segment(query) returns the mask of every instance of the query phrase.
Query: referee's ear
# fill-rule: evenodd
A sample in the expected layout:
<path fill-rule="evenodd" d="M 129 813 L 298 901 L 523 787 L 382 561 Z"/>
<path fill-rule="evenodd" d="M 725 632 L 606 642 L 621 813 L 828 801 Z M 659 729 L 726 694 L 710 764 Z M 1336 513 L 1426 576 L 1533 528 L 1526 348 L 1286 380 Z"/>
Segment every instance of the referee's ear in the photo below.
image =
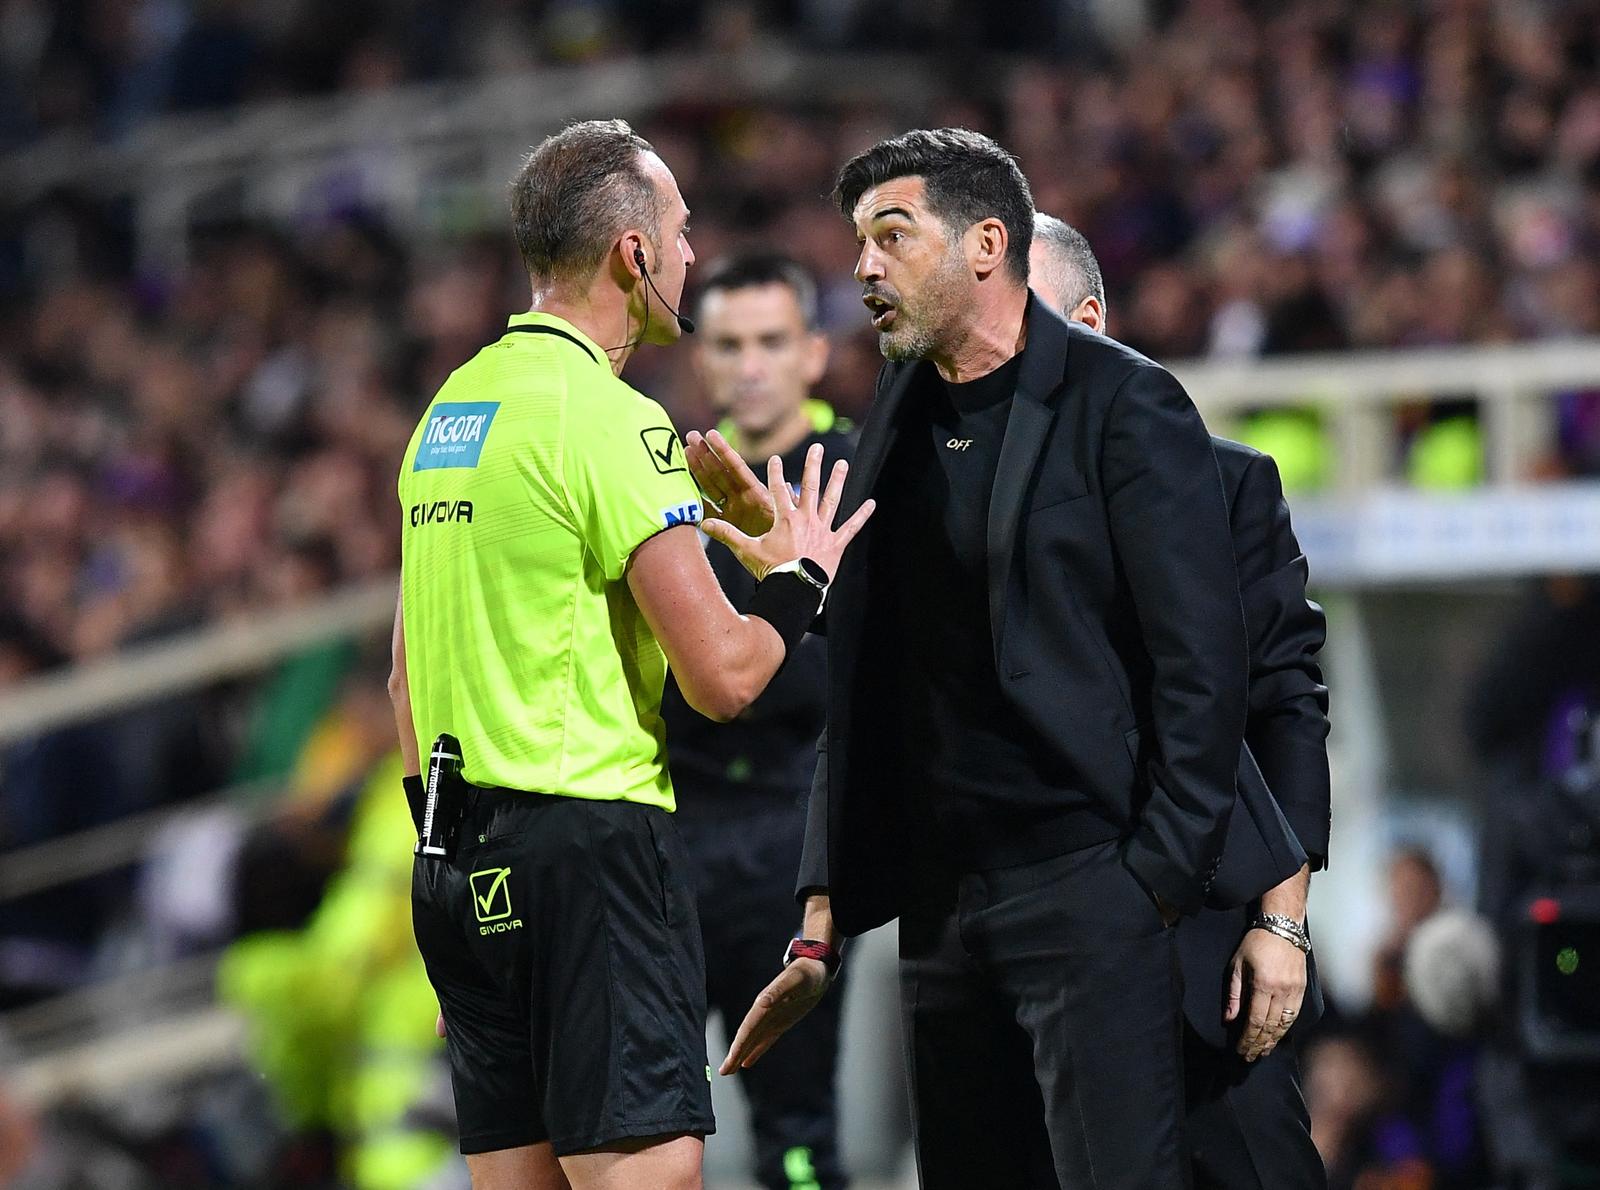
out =
<path fill-rule="evenodd" d="M 642 280 L 644 271 L 649 263 L 649 249 L 642 232 L 637 229 L 630 229 L 623 232 L 615 244 L 608 262 L 612 279 L 619 289 L 625 293 L 631 292 Z M 647 263 L 641 266 L 640 257 Z"/>
<path fill-rule="evenodd" d="M 625 231 L 619 241 L 625 265 L 635 280 L 642 279 L 643 275 L 653 267 L 649 254 L 650 250 L 643 233 L 635 230 Z"/>

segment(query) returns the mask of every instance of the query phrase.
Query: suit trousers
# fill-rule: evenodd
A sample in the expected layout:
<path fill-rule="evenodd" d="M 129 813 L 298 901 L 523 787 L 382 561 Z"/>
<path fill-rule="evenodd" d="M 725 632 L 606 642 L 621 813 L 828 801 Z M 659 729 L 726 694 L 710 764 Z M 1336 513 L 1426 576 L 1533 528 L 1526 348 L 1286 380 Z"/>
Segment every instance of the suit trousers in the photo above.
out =
<path fill-rule="evenodd" d="M 1321 1158 L 1311 1138 L 1309 1114 L 1301 1090 L 1296 1046 L 1291 1035 L 1269 1054 L 1249 1064 L 1233 1050 L 1220 1050 L 1201 1039 L 1192 1029 L 1186 1029 L 1185 1052 L 1188 1107 L 1188 1140 L 1198 1190 L 1326 1190 L 1327 1179 Z"/>
<path fill-rule="evenodd" d="M 919 1176 L 923 1190 L 1057 1190 L 1177 1190 L 1188 1186 L 1188 1159 L 1184 1149 L 1181 990 L 1174 939 L 1150 896 L 1123 863 L 1114 840 L 1034 863 L 959 875 L 940 875 L 924 863 L 900 927 L 901 994 Z"/>

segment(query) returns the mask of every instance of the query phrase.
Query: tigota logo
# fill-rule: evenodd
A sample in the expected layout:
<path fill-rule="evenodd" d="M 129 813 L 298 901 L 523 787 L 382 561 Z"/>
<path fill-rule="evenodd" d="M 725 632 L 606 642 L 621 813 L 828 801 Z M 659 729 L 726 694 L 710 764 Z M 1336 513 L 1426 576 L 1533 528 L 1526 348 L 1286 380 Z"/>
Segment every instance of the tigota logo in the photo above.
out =
<path fill-rule="evenodd" d="M 472 468 L 477 466 L 487 435 L 500 406 L 499 402 L 443 402 L 433 406 L 417 448 L 413 471 L 447 468 Z"/>
<path fill-rule="evenodd" d="M 489 418 L 489 414 L 472 414 L 463 416 L 439 416 L 430 421 L 424 440 L 425 444 L 434 445 L 448 443 L 471 443 L 480 441 Z"/>

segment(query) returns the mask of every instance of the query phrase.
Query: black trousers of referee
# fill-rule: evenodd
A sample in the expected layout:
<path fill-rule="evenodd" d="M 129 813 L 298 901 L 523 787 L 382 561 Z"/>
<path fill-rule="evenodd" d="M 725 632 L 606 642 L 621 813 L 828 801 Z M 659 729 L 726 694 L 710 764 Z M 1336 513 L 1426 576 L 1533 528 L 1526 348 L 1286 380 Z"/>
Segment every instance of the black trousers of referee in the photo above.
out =
<path fill-rule="evenodd" d="M 901 990 L 920 1184 L 924 1190 L 1177 1190 L 1189 1186 L 1189 1163 L 1183 1146 L 1184 1096 L 1182 1062 L 1181 985 L 1174 940 L 1152 900 L 1122 862 L 1114 840 L 1043 861 L 945 878 L 925 874 L 900 925 Z"/>
<path fill-rule="evenodd" d="M 782 805 L 724 815 L 678 816 L 679 831 L 691 858 L 706 956 L 708 1007 L 720 1014 L 730 1038 L 755 999 L 781 968 L 782 946 L 799 925 L 800 911 L 794 897 L 794 878 L 803 841 L 805 810 Z M 755 1065 L 735 1076 L 749 1103 L 759 1184 L 767 1190 L 840 1190 L 848 1184 L 838 1153 L 835 1087 L 843 988 L 835 985 L 819 1004 Z M 694 796 L 680 793 L 680 805 Z"/>

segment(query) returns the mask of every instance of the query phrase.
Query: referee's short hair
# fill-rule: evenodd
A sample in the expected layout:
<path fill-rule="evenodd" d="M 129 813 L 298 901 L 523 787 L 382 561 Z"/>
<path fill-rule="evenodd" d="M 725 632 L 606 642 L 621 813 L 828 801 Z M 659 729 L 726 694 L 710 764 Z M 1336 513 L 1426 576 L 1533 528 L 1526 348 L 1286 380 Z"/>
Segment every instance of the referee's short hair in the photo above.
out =
<path fill-rule="evenodd" d="M 817 287 L 810 273 L 796 260 L 783 254 L 771 252 L 752 252 L 725 257 L 713 264 L 701 284 L 698 304 L 702 309 L 706 298 L 716 291 L 728 292 L 772 284 L 784 285 L 792 292 L 800 312 L 804 326 L 809 330 L 816 328 L 818 313 Z"/>
<path fill-rule="evenodd" d="M 960 232 L 986 217 L 999 218 L 1008 233 L 1007 269 L 1016 281 L 1027 282 L 1034 210 L 1031 189 L 1015 158 L 992 138 L 966 128 L 945 128 L 933 130 L 914 130 L 880 142 L 845 163 L 834 188 L 834 199 L 847 220 L 852 218 L 856 204 L 867 190 L 898 177 L 922 177 L 930 210 L 953 231 Z"/>
<path fill-rule="evenodd" d="M 658 231 L 664 208 L 658 190 L 641 165 L 641 154 L 655 152 L 653 146 L 621 119 L 575 122 L 545 139 L 526 157 L 511 186 L 514 233 L 526 269 L 534 279 L 550 282 L 588 279 L 599 266 L 619 233 L 633 226 Z"/>
<path fill-rule="evenodd" d="M 1069 313 L 1089 297 L 1097 298 L 1103 311 L 1106 305 L 1104 282 L 1099 263 L 1087 239 L 1076 229 L 1058 218 L 1038 211 L 1034 219 L 1034 235 L 1046 248 L 1042 262 L 1052 289 L 1062 296 L 1061 313 Z"/>

